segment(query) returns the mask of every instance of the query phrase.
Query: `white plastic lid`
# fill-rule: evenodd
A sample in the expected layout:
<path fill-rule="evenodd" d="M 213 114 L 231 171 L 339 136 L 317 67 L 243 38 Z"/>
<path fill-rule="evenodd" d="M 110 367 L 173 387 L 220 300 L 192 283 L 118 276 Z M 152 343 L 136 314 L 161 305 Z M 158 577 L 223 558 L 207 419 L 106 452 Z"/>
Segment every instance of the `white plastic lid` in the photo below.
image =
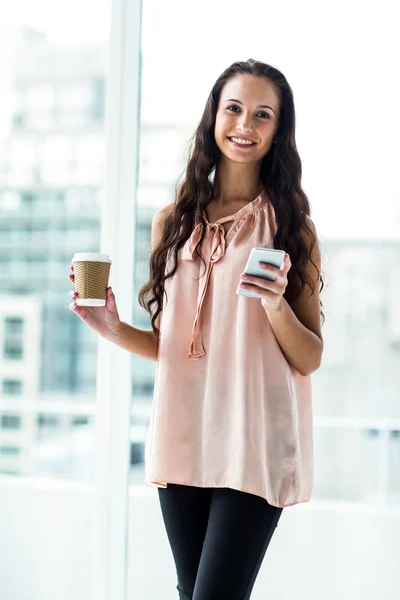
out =
<path fill-rule="evenodd" d="M 99 253 L 91 252 L 84 252 L 82 253 L 75 253 L 75 254 L 71 262 L 73 263 L 75 262 L 90 261 L 107 262 L 111 264 L 112 262 L 108 254 Z"/>

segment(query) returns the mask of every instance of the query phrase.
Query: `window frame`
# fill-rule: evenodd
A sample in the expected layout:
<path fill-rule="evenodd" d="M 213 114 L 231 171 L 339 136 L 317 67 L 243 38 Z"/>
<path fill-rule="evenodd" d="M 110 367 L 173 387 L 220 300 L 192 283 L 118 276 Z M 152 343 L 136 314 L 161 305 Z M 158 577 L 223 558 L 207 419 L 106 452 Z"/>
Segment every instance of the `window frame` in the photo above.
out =
<path fill-rule="evenodd" d="M 135 253 L 136 208 L 139 162 L 142 0 L 111 0 L 112 6 L 106 103 L 104 199 L 101 209 L 101 251 L 110 254 L 112 264 L 109 282 L 116 294 L 120 318 L 130 320 L 132 314 Z M 92 530 L 92 598 L 96 600 L 127 600 L 128 562 L 130 450 L 129 434 L 131 414 L 132 358 L 129 353 L 99 337 L 97 359 L 97 383 L 94 443 L 95 468 L 94 472 Z"/>

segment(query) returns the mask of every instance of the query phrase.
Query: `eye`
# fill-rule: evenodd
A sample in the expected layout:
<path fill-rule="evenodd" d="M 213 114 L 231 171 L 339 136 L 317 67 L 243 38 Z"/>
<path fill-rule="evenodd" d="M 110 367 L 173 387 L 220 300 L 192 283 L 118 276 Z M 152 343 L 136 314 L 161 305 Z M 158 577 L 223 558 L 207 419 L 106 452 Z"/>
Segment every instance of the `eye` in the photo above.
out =
<path fill-rule="evenodd" d="M 230 112 L 237 113 L 239 110 L 240 112 L 240 107 L 236 105 L 229 105 L 226 110 Z M 271 118 L 270 114 L 264 111 L 260 111 L 260 112 L 256 114 L 262 117 L 260 118 L 267 119 L 271 119 Z"/>
<path fill-rule="evenodd" d="M 257 114 L 262 115 L 262 118 L 270 119 L 271 117 L 268 112 L 263 111 L 261 111 Z"/>

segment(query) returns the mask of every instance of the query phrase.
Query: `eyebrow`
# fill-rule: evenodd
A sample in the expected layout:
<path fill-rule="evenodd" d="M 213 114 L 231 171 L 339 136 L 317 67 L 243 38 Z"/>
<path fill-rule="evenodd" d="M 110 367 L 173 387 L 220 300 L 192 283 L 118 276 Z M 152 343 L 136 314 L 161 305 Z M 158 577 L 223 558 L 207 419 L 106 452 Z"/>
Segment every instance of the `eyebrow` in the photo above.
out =
<path fill-rule="evenodd" d="M 240 105 L 244 105 L 243 104 L 240 100 L 236 99 L 229 99 L 223 103 L 234 101 L 233 102 L 239 103 Z M 260 105 L 256 107 L 259 108 L 267 108 L 271 110 L 275 113 L 274 109 L 271 107 L 267 105 Z"/>

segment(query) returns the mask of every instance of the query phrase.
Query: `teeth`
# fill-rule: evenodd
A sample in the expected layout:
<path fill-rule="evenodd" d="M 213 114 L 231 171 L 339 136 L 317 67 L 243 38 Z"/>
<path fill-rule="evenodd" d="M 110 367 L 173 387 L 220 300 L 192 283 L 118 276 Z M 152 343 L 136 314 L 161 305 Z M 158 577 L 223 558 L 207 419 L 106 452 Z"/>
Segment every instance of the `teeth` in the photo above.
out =
<path fill-rule="evenodd" d="M 254 143 L 252 142 L 247 140 L 243 140 L 239 138 L 233 137 L 231 137 L 231 140 L 242 145 L 253 145 Z"/>

